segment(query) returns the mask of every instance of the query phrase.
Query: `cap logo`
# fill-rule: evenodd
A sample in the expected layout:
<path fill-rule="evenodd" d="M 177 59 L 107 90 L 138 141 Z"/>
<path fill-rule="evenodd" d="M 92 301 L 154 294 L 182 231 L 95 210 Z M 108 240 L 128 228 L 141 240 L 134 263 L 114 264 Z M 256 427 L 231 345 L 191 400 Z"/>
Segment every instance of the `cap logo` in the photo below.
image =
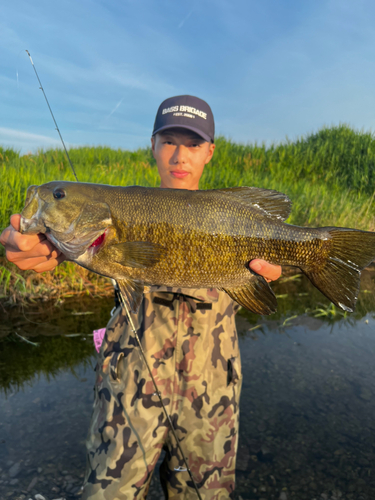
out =
<path fill-rule="evenodd" d="M 207 118 L 207 113 L 204 112 L 193 107 L 192 107 L 185 105 L 181 105 L 179 106 L 172 106 L 168 108 L 165 108 L 162 110 L 162 114 L 172 113 L 176 114 L 175 113 L 179 111 L 181 112 L 174 116 L 178 116 L 185 116 L 192 118 L 196 118 L 195 117 L 191 115 L 196 115 L 206 120 Z M 182 115 L 182 111 L 183 112 L 185 113 Z"/>

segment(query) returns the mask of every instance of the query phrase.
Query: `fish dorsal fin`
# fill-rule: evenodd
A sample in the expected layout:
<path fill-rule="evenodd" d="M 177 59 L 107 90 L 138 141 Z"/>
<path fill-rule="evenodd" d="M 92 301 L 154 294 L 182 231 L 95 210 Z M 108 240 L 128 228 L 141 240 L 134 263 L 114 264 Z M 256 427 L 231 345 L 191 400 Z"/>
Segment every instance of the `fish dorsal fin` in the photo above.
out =
<path fill-rule="evenodd" d="M 264 211 L 269 216 L 276 219 L 284 221 L 289 217 L 291 211 L 292 203 L 290 199 L 284 194 L 274 190 L 265 189 L 254 187 L 242 187 L 225 188 L 217 190 L 228 195 L 233 196 L 245 203 L 253 206 Z"/>
<path fill-rule="evenodd" d="M 264 278 L 251 272 L 250 280 L 245 284 L 235 288 L 223 288 L 224 291 L 234 300 L 240 305 L 254 313 L 262 315 L 268 315 L 274 313 L 277 308 L 277 301 L 274 293 Z"/>

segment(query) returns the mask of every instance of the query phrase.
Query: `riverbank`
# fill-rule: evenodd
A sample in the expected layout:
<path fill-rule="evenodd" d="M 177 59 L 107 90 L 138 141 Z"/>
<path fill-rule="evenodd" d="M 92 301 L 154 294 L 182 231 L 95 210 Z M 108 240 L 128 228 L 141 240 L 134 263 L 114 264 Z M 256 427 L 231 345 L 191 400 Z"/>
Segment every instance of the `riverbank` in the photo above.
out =
<path fill-rule="evenodd" d="M 312 227 L 330 225 L 368 230 L 375 230 L 375 139 L 373 133 L 353 130 L 345 125 L 336 127 L 324 128 L 313 134 L 280 144 L 263 145 L 255 144 L 241 145 L 221 137 L 216 140 L 216 151 L 212 161 L 205 170 L 200 187 L 206 189 L 246 185 L 278 190 L 288 195 L 294 204 L 288 223 Z M 110 282 L 70 263 L 64 263 L 53 273 L 38 274 L 31 272 L 22 272 L 5 260 L 2 246 L 0 252 L 0 302 L 10 304 L 68 294 L 89 293 L 104 295 L 112 292 Z M 2 181 L 2 196 L 0 202 L 0 229 L 5 228 L 9 223 L 10 214 L 22 211 L 27 186 L 34 184 L 41 184 L 55 179 L 74 180 L 71 171 L 63 152 L 59 150 L 41 151 L 37 154 L 21 156 L 16 151 L 0 148 L 0 174 Z M 156 165 L 149 147 L 132 152 L 101 147 L 83 147 L 69 150 L 70 155 L 80 181 L 126 186 L 135 184 L 154 187 L 158 186 L 159 180 Z"/>

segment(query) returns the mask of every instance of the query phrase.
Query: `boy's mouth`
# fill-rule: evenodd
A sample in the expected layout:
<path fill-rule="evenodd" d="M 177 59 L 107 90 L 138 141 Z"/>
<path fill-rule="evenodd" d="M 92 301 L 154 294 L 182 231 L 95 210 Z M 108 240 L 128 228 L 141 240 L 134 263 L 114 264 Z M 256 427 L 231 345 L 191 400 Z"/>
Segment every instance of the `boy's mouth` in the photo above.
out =
<path fill-rule="evenodd" d="M 179 178 L 183 178 L 187 176 L 189 172 L 182 170 L 173 170 L 175 171 L 171 171 L 171 173 L 174 177 Z"/>

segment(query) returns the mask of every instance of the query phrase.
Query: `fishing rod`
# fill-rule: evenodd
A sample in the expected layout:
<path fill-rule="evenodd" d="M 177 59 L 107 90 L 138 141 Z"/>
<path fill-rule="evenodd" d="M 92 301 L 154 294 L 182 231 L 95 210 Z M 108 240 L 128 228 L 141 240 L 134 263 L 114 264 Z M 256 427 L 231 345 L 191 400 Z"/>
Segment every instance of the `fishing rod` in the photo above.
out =
<path fill-rule="evenodd" d="M 57 131 L 59 135 L 69 162 L 76 180 L 78 183 L 78 179 L 74 168 L 70 158 L 66 147 L 58 126 L 54 116 L 48 100 L 35 67 L 34 63 L 28 50 L 26 50 L 27 55 L 28 54 L 30 61 L 32 65 L 40 86 L 40 90 L 42 91 L 55 125 Z"/>
<path fill-rule="evenodd" d="M 188 461 L 182 449 L 180 441 L 178 437 L 171 418 L 163 402 L 162 395 L 158 388 L 145 354 L 139 337 L 125 299 L 120 288 L 117 283 L 118 290 L 121 300 L 122 306 L 125 310 L 132 332 L 135 337 L 143 360 L 146 366 L 154 387 L 154 393 L 158 398 L 173 435 L 182 458 L 185 468 L 180 466 L 173 469 L 177 472 L 188 472 L 199 500 L 202 500 L 197 484 L 194 478 L 188 463 Z M 61 140 L 67 157 L 75 178 L 77 182 L 79 182 L 74 168 L 53 113 L 43 87 L 30 54 L 28 50 L 26 50 L 35 73 L 44 96 L 56 128 Z"/>

